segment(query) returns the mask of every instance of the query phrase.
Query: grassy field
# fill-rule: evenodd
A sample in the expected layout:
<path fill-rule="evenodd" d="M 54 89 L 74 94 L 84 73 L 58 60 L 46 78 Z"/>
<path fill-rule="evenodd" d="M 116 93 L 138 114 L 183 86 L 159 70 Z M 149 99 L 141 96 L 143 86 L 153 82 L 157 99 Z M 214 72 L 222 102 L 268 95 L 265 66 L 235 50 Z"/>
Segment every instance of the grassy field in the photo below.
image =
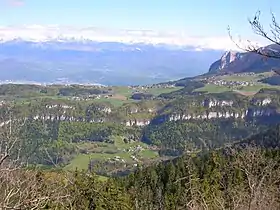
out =
<path fill-rule="evenodd" d="M 171 87 L 167 88 L 152 88 L 147 90 L 146 92 L 154 95 L 157 96 L 163 93 L 168 93 L 179 90 L 180 89 L 182 88 L 180 87 Z"/>
<path fill-rule="evenodd" d="M 126 99 L 124 100 L 117 98 L 111 97 L 113 98 L 108 98 L 94 99 L 97 101 L 104 102 L 108 102 L 112 104 L 113 106 L 118 107 L 119 107 L 126 103 L 130 103 L 134 101 L 129 99 L 127 101 Z"/>
<path fill-rule="evenodd" d="M 252 75 L 241 75 L 243 74 L 239 75 L 235 74 L 231 75 L 218 76 L 217 79 L 219 79 L 227 81 L 237 81 L 252 82 L 256 82 L 261 79 L 272 76 L 273 74 L 273 72 L 263 72 L 265 73 L 260 73 Z"/>
<path fill-rule="evenodd" d="M 245 76 L 229 75 L 225 75 L 227 76 L 223 76 L 217 77 L 220 79 L 226 81 L 234 81 L 232 82 L 237 81 L 252 82 L 253 82 L 257 80 L 258 80 L 259 77 L 257 75 L 251 76 Z"/>
<path fill-rule="evenodd" d="M 131 99 L 132 94 L 135 92 L 141 92 L 150 93 L 156 96 L 157 96 L 163 93 L 167 93 L 178 90 L 179 88 L 178 87 L 162 88 L 155 87 L 146 89 L 142 89 L 141 87 L 137 88 L 131 88 L 127 86 L 114 86 L 112 87 L 107 88 L 109 87 L 104 88 L 105 91 L 109 91 L 109 93 L 107 94 L 101 94 L 99 100 L 98 98 L 94 99 L 88 99 L 83 101 L 86 103 L 90 103 L 94 101 L 107 102 L 111 103 L 112 105 L 117 107 L 121 106 L 126 103 L 136 102 L 134 101 L 136 100 Z M 0 96 L 0 99 L 10 101 L 14 100 L 18 103 L 27 103 L 31 101 L 33 101 L 45 99 L 65 101 L 71 101 L 72 96 L 59 96 L 56 91 L 52 91 L 46 94 L 36 92 L 32 91 L 26 90 L 26 93 L 19 95 L 4 95 Z M 88 97 L 87 96 L 87 95 L 77 95 L 77 97 L 84 98 Z M 109 97 L 107 96 L 110 95 Z"/>
<path fill-rule="evenodd" d="M 260 83 L 255 84 L 257 85 L 249 86 L 243 86 L 232 88 L 233 89 L 224 86 L 220 86 L 211 84 L 204 85 L 206 86 L 195 90 L 196 92 L 199 91 L 206 91 L 209 93 L 220 93 L 228 91 L 232 91 L 237 92 L 244 95 L 253 95 L 259 91 L 260 89 L 267 88 L 280 88 L 280 86 L 272 86 Z"/>
<path fill-rule="evenodd" d="M 124 87 L 124 86 L 122 87 L 115 87 L 113 88 L 113 92 L 117 95 L 126 97 L 130 97 L 135 91 L 148 93 L 152 94 L 156 96 L 161 94 L 164 93 L 169 93 L 173 91 L 179 90 L 182 87 L 170 87 L 166 88 L 156 87 L 145 89 L 139 88 L 133 89 L 128 87 Z"/>
<path fill-rule="evenodd" d="M 227 88 L 229 87 L 215 85 L 213 84 L 206 84 L 204 87 L 196 89 L 195 92 L 202 91 L 207 91 L 209 93 L 219 93 L 229 91 L 231 91 L 231 89 Z"/>
<path fill-rule="evenodd" d="M 133 91 L 132 89 L 126 86 L 115 86 L 112 88 L 115 95 L 121 95 L 125 97 L 130 97 L 132 95 Z"/>
<path fill-rule="evenodd" d="M 234 92 L 238 93 L 245 96 L 251 96 L 256 94 L 258 92 L 256 91 L 246 91 L 234 90 Z"/>
<path fill-rule="evenodd" d="M 239 89 L 240 91 L 249 92 L 257 92 L 261 89 L 266 88 L 271 88 L 272 86 L 264 84 L 259 83 L 257 84 L 252 86 L 248 86 L 242 87 Z"/>
<path fill-rule="evenodd" d="M 260 89 L 267 88 L 280 88 L 280 86 L 273 86 L 259 82 L 258 81 L 264 78 L 272 76 L 274 74 L 271 72 L 263 72 L 265 73 L 261 73 L 252 75 L 247 75 L 241 76 L 236 74 L 232 75 L 228 75 L 218 76 L 217 75 L 216 80 L 232 81 L 233 82 L 237 81 L 242 82 L 250 82 L 254 84 L 251 86 L 235 86 L 231 88 L 224 86 L 220 86 L 213 84 L 207 84 L 203 87 L 195 90 L 196 91 L 206 91 L 209 93 L 220 93 L 228 91 L 232 91 L 237 92 L 243 95 L 253 95 L 259 91 Z"/>
<path fill-rule="evenodd" d="M 157 96 L 163 93 L 169 93 L 180 89 L 180 87 L 161 88 L 156 88 L 158 87 L 153 88 L 145 89 L 147 90 L 142 90 L 141 88 L 134 90 L 128 87 L 121 86 L 119 87 L 113 87 L 113 92 L 115 93 L 111 96 L 113 97 L 97 99 L 96 100 L 103 102 L 108 102 L 117 107 L 121 106 L 124 104 L 134 102 L 136 101 L 130 98 L 132 95 L 134 91 L 136 91 L 148 93 L 152 94 L 155 96 Z"/>
<path fill-rule="evenodd" d="M 160 157 L 157 152 L 150 149 L 149 150 L 149 146 L 141 142 L 124 143 L 123 139 L 120 137 L 111 137 L 115 140 L 114 144 L 93 142 L 81 143 L 76 145 L 81 149 L 87 149 L 89 154 L 80 154 L 75 157 L 65 168 L 65 170 L 88 170 L 88 165 L 91 159 L 96 160 L 104 160 L 113 159 L 117 156 L 124 160 L 127 164 L 131 164 L 138 163 L 132 157 L 132 155 L 136 157 L 141 162 L 147 161 L 153 159 Z M 135 149 L 140 146 L 142 149 L 138 151 Z"/>

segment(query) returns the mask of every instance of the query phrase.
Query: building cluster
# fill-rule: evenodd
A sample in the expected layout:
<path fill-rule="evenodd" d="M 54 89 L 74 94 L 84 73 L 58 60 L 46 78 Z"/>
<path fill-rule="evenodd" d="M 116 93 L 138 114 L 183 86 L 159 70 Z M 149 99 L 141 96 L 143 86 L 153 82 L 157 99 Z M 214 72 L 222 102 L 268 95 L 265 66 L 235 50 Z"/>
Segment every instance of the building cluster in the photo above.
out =
<path fill-rule="evenodd" d="M 129 88 L 135 90 L 135 91 L 146 90 L 156 88 L 173 88 L 176 86 L 173 84 L 169 84 L 165 83 L 163 84 L 159 84 L 145 85 L 141 85 L 129 86 Z"/>
<path fill-rule="evenodd" d="M 248 73 L 244 73 L 234 74 L 235 77 L 240 77 L 240 80 L 231 80 L 229 79 L 225 80 L 220 77 L 214 76 L 207 78 L 204 79 L 204 81 L 208 84 L 213 84 L 219 86 L 235 87 L 238 86 L 254 86 L 255 84 L 255 82 L 253 81 L 244 81 L 244 79 L 242 77 L 254 76 L 255 74 L 256 73 L 249 72 Z"/>
<path fill-rule="evenodd" d="M 96 95 L 80 96 L 76 96 L 68 98 L 71 100 L 78 101 L 89 101 L 94 99 L 98 100 L 99 99 L 105 98 L 107 99 L 113 97 L 113 95 L 112 94 L 108 94 L 102 95 L 98 94 L 100 95 Z"/>
<path fill-rule="evenodd" d="M 237 86 L 253 86 L 254 84 L 253 82 L 243 81 L 234 81 L 218 80 L 210 81 L 212 80 L 208 81 L 208 84 L 214 84 L 220 86 L 234 87 Z"/>

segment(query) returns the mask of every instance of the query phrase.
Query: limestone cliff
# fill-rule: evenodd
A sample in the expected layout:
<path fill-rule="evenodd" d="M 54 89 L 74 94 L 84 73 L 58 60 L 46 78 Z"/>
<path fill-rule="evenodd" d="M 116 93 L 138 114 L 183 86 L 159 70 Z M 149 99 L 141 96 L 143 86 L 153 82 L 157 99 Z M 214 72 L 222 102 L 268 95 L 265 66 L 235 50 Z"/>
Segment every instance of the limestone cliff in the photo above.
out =
<path fill-rule="evenodd" d="M 213 63 L 210 67 L 209 72 L 215 72 L 222 71 L 227 68 L 230 64 L 240 58 L 242 54 L 237 52 L 231 51 L 227 51 L 219 60 Z"/>
<path fill-rule="evenodd" d="M 209 73 L 222 73 L 220 72 L 229 73 L 254 72 L 258 73 L 259 72 L 265 72 L 269 71 L 273 68 L 277 68 L 277 70 L 280 66 L 279 59 L 269 58 L 264 58 L 263 56 L 250 52 L 241 53 L 239 52 L 234 52 L 230 51 L 225 53 L 222 57 L 211 65 L 209 69 Z M 275 55 L 275 52 L 278 53 L 280 49 L 277 45 L 270 45 L 259 49 L 269 55 L 272 51 Z"/>

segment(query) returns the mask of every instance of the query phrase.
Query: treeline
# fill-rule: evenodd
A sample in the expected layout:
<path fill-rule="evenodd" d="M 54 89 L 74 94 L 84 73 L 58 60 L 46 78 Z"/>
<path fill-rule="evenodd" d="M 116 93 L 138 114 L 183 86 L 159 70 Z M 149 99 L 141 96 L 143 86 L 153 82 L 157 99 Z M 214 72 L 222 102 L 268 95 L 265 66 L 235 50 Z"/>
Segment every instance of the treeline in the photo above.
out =
<path fill-rule="evenodd" d="M 230 118 L 226 119 L 200 120 L 189 120 L 167 121 L 158 124 L 154 122 L 143 128 L 135 126 L 129 127 L 117 123 L 109 122 L 96 122 L 92 123 L 88 122 L 94 116 L 103 117 L 107 114 L 99 110 L 105 107 L 98 105 L 92 104 L 87 106 L 86 110 L 84 113 L 87 121 L 81 120 L 82 121 L 36 120 L 28 119 L 21 123 L 16 122 L 12 123 L 12 128 L 17 127 L 21 129 L 16 132 L 22 140 L 22 154 L 27 154 L 29 164 L 39 164 L 51 166 L 55 164 L 67 164 L 73 157 L 79 153 L 75 143 L 90 141 L 113 143 L 113 136 L 117 136 L 135 141 L 140 141 L 157 146 L 160 149 L 159 154 L 162 156 L 177 156 L 182 154 L 187 151 L 194 152 L 202 150 L 207 150 L 224 146 L 226 144 L 231 144 L 239 140 L 258 132 L 268 127 L 270 123 L 262 123 L 262 121 L 246 120 Z M 0 108 L 8 121 L 9 113 Z M 9 124 L 8 124 L 0 128 L 9 131 Z M 77 107 L 75 110 L 69 110 L 74 113 L 80 110 Z M 57 112 L 62 112 L 58 108 Z M 54 114 L 57 111 L 53 110 Z"/>
<path fill-rule="evenodd" d="M 126 190 L 130 192 L 131 198 L 134 204 L 134 209 L 280 209 L 279 193 L 280 173 L 280 154 L 279 150 L 249 149 L 237 152 L 233 155 L 225 155 L 220 151 L 211 152 L 211 153 L 195 157 L 185 156 L 170 162 L 141 170 L 131 175 L 123 181 Z"/>
<path fill-rule="evenodd" d="M 248 148 L 244 150 L 236 151 L 230 155 L 223 153 L 223 150 L 197 155 L 193 157 L 185 155 L 177 159 L 139 170 L 127 177 L 121 178 L 110 178 L 106 181 L 102 181 L 95 175 L 77 171 L 72 173 L 39 171 L 33 170 L 7 171 L 1 175 L 0 207 L 5 209 L 91 209 L 129 209 L 133 210 L 148 209 L 237 209 L 248 209 L 261 210 L 266 209 L 275 210 L 280 208 L 279 190 L 280 178 L 280 150 L 268 150 L 256 148 Z M 18 189 L 18 193 L 9 194 L 8 191 Z"/>
<path fill-rule="evenodd" d="M 184 120 L 173 121 L 169 121 L 159 124 L 153 124 L 149 125 L 144 129 L 143 134 L 142 140 L 147 143 L 154 144 L 162 148 L 160 152 L 163 155 L 179 155 L 187 151 L 205 150 L 221 147 L 227 144 L 233 143 L 238 140 L 245 138 L 266 128 L 269 125 L 263 125 L 257 124 L 253 121 L 247 121 L 240 119 L 217 119 L 213 120 L 192 120 L 188 121 Z"/>
<path fill-rule="evenodd" d="M 0 150 L 0 181 L 0 208 L 5 209 L 133 209 L 137 210 L 142 209 L 258 209 L 266 209 L 275 210 L 280 208 L 280 193 L 279 189 L 280 181 L 280 137 L 279 126 L 274 127 L 267 131 L 251 137 L 232 146 L 210 151 L 202 151 L 196 154 L 182 156 L 173 160 L 160 163 L 143 169 L 139 168 L 136 172 L 122 178 L 110 178 L 102 182 L 99 177 L 89 173 L 76 171 L 68 173 L 56 167 L 53 171 L 39 170 L 23 163 L 29 160 L 23 154 L 35 153 L 33 145 L 30 151 L 22 151 L 22 143 L 40 145 L 39 139 L 43 140 L 45 146 L 52 142 L 45 137 L 43 132 L 38 132 L 39 128 L 44 129 L 44 125 L 38 126 L 29 135 L 37 136 L 38 142 L 26 142 L 13 133 L 7 133 L 7 138 L 3 138 Z M 58 161 L 51 152 L 62 151 L 71 153 L 71 148 L 63 145 L 64 141 L 57 141 L 52 147 L 41 147 L 38 153 L 45 152 L 46 159 L 51 156 L 50 161 Z M 22 129 L 18 128 L 18 132 L 28 135 Z M 30 123 L 28 129 L 34 128 L 35 124 Z"/>
<path fill-rule="evenodd" d="M 100 181 L 98 177 L 84 172 L 67 173 L 59 171 L 47 172 L 49 171 L 40 171 L 33 169 L 27 169 L 23 170 L 13 168 L 13 170 L 4 170 L 0 175 L 1 180 L 0 185 L 1 189 L 0 194 L 0 209 L 87 209 L 91 210 L 100 209 L 110 209 L 115 210 L 122 209 L 126 210 L 133 209 L 128 193 L 111 180 L 104 182 Z"/>
<path fill-rule="evenodd" d="M 139 137 L 140 135 L 140 130 L 136 128 L 132 128 L 126 127 L 122 125 L 113 123 L 97 123 L 77 122 L 61 122 L 59 126 L 59 128 L 58 139 L 67 142 L 73 142 L 75 143 L 83 141 L 87 141 L 104 142 L 113 143 L 111 138 L 110 140 L 111 135 L 112 136 L 123 136 L 124 138 L 133 136 L 136 141 Z"/>
<path fill-rule="evenodd" d="M 280 124 L 278 124 L 274 126 L 270 126 L 269 129 L 265 130 L 266 129 L 262 129 L 262 131 L 256 134 L 255 134 L 248 138 L 236 143 L 232 145 L 234 148 L 241 149 L 243 148 L 255 146 L 265 148 L 275 149 L 279 149 L 280 147 Z"/>
<path fill-rule="evenodd" d="M 23 84 L 4 84 L 0 85 L 0 96 L 22 97 L 43 96 L 81 96 L 90 95 L 105 94 L 110 92 L 105 88 L 97 87 L 93 86 L 71 85 L 66 86 L 64 85 L 55 85 L 43 86 L 39 85 Z"/>
<path fill-rule="evenodd" d="M 100 87 L 99 89 L 95 88 L 89 88 L 76 86 L 73 86 L 69 87 L 64 87 L 59 89 L 57 95 L 62 96 L 83 96 L 94 95 L 105 94 L 109 92 L 110 91 L 102 90 Z"/>
<path fill-rule="evenodd" d="M 143 141 L 150 144 L 155 145 L 160 149 L 160 155 L 177 156 L 182 154 L 187 151 L 194 152 L 221 147 L 225 144 L 231 144 L 238 140 L 258 132 L 266 128 L 271 124 L 279 122 L 279 117 L 268 116 L 264 121 L 253 119 L 237 119 L 231 118 L 223 119 L 201 120 L 185 120 L 171 121 L 167 118 L 162 123 L 154 123 L 154 121 L 144 128 L 135 126 L 127 127 L 120 124 L 129 119 L 133 120 L 138 119 L 142 120 L 149 119 L 154 117 L 179 113 L 183 115 L 185 111 L 201 114 L 207 109 L 201 104 L 205 99 L 209 100 L 215 98 L 222 100 L 235 100 L 232 107 L 213 107 L 208 110 L 225 112 L 228 109 L 238 110 L 237 101 L 239 105 L 245 101 L 244 97 L 231 94 L 224 96 L 220 94 L 210 94 L 207 96 L 200 96 L 183 98 L 170 101 L 142 101 L 138 103 L 127 104 L 115 109 L 106 103 L 88 103 L 72 102 L 49 99 L 36 100 L 31 103 L 22 103 L 9 106 L 1 106 L 0 113 L 1 122 L 9 122 L 10 117 L 15 121 L 11 122 L 13 129 L 17 126 L 18 130 L 14 133 L 22 140 L 21 149 L 22 156 L 28 157 L 28 163 L 33 164 L 40 164 L 48 166 L 66 164 L 79 152 L 75 143 L 83 141 L 95 141 L 113 143 L 112 136 L 117 136 L 127 139 L 131 139 L 135 141 Z M 277 91 L 273 89 L 260 91 L 255 98 L 260 99 L 267 98 L 267 94 L 272 94 L 274 100 L 277 102 Z M 40 118 L 33 120 L 32 116 L 48 116 L 55 117 L 63 116 L 68 119 L 64 121 L 56 118 L 49 120 L 43 120 Z M 10 122 L 0 128 L 1 133 L 7 133 L 10 129 Z M 13 86 L 9 87 L 13 90 Z M 18 88 L 22 86 L 15 86 Z"/>
<path fill-rule="evenodd" d="M 76 122 L 42 121 L 40 120 L 32 120 L 28 119 L 20 122 L 15 122 L 10 126 L 13 132 L 11 137 L 9 133 L 10 124 L 0 127 L 0 134 L 2 134 L 3 138 L 15 138 L 20 139 L 16 146 L 10 151 L 14 151 L 13 156 L 19 155 L 21 159 L 30 164 L 35 165 L 39 164 L 44 166 L 57 167 L 62 167 L 70 162 L 69 161 L 81 152 L 76 143 L 83 142 L 99 142 L 114 143 L 114 136 L 121 137 L 125 143 L 125 141 L 139 141 L 141 138 L 141 129 L 137 127 L 126 127 L 122 125 L 114 123 L 98 123 Z M 20 154 L 17 152 L 20 146 Z"/>
<path fill-rule="evenodd" d="M 171 92 L 172 93 L 164 93 L 159 95 L 159 98 L 172 99 L 176 98 L 181 97 L 192 95 L 199 95 L 204 93 L 206 92 L 201 92 L 196 94 L 194 91 L 196 89 L 204 87 L 205 85 L 204 83 L 197 81 L 193 81 L 187 78 L 187 79 L 180 80 L 176 81 L 175 86 L 183 86 L 183 88 L 179 90 Z"/>

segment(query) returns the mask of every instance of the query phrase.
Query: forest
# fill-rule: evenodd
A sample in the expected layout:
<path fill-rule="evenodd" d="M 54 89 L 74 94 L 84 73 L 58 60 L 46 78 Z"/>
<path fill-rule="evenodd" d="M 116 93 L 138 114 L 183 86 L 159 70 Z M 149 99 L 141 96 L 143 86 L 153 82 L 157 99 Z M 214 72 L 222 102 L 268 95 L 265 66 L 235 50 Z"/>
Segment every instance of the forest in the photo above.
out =
<path fill-rule="evenodd" d="M 204 151 L 200 152 L 195 155 L 186 155 L 138 170 L 125 177 L 110 178 L 106 180 L 101 180 L 94 174 L 89 174 L 84 171 L 67 172 L 58 170 L 47 171 L 29 167 L 24 170 L 6 165 L 9 161 L 1 161 L 1 180 L 6 180 L 0 183 L 2 189 L 0 199 L 0 204 L 6 209 L 130 209 L 247 209 L 280 209 L 279 194 L 280 175 L 279 130 L 279 125 L 266 132 L 251 137 L 233 146 L 225 147 L 210 152 Z M 265 148 L 260 139 L 269 139 L 270 143 Z"/>
<path fill-rule="evenodd" d="M 107 101 L 74 101 L 67 98 L 57 98 L 52 95 L 62 93 L 72 97 L 91 93 L 85 93 L 89 88 L 80 87 L 76 90 L 75 88 L 53 87 L 48 90 L 42 90 L 35 86 L 6 86 L 2 95 L 6 100 L 1 106 L 1 121 L 0 132 L 1 136 L 0 179 L 1 194 L 0 204 L 3 209 L 155 209 L 279 209 L 280 162 L 279 143 L 280 134 L 278 109 L 280 104 L 279 89 L 262 89 L 255 96 L 247 97 L 233 93 L 223 94 L 188 94 L 188 89 L 182 89 L 150 99 L 142 99 L 121 105 L 115 106 Z M 38 95 L 48 93 L 53 97 L 40 97 L 32 92 L 35 87 Z M 10 100 L 15 90 L 19 93 L 17 100 Z M 148 120 L 148 124 L 138 124 Z"/>

